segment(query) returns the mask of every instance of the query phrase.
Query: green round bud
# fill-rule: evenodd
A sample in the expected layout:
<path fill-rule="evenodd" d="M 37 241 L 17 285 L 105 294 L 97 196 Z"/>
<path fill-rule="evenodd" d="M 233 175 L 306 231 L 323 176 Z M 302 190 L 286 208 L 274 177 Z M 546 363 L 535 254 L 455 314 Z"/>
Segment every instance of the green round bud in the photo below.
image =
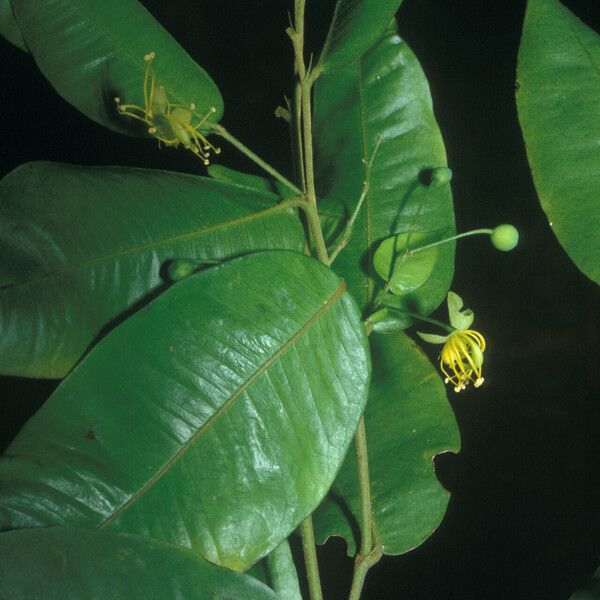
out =
<path fill-rule="evenodd" d="M 519 238 L 518 230 L 512 224 L 502 224 L 493 229 L 491 236 L 491 241 L 495 248 L 501 251 L 510 251 L 517 246 Z"/>
<path fill-rule="evenodd" d="M 178 281 L 187 277 L 193 273 L 197 265 L 192 260 L 186 259 L 176 259 L 171 262 L 168 267 L 168 274 L 169 278 L 173 281 Z"/>
<path fill-rule="evenodd" d="M 431 175 L 431 185 L 434 187 L 440 187 L 449 184 L 452 179 L 452 170 L 447 167 L 440 167 L 432 170 Z"/>

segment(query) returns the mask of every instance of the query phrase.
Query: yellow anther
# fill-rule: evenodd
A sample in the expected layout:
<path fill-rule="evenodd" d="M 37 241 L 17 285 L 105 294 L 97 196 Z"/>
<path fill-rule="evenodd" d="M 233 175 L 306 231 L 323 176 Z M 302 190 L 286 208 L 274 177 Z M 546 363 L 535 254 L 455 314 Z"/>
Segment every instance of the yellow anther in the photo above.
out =
<path fill-rule="evenodd" d="M 483 355 L 485 348 L 485 340 L 481 334 L 474 330 L 456 330 L 450 334 L 444 344 L 440 357 L 440 367 L 445 377 L 444 382 L 453 384 L 455 393 L 464 390 L 469 383 L 473 383 L 474 387 L 480 387 L 484 381 L 482 374 Z"/>
<path fill-rule="evenodd" d="M 173 104 L 169 101 L 165 88 L 157 83 L 153 66 L 153 62 L 156 56 L 155 52 L 149 52 L 143 57 L 146 64 L 143 86 L 144 106 L 132 104 L 121 104 L 121 99 L 116 96 L 115 100 L 119 113 L 143 122 L 148 126 L 147 132 L 159 141 L 159 147 L 163 144 L 170 147 L 176 147 L 180 144 L 200 158 L 204 164 L 208 164 L 209 152 L 219 153 L 220 149 L 212 145 L 199 130 L 210 116 L 218 111 L 213 107 L 202 117 L 198 117 L 194 112 L 196 108 L 195 103 L 190 103 L 189 108 L 180 104 Z"/>

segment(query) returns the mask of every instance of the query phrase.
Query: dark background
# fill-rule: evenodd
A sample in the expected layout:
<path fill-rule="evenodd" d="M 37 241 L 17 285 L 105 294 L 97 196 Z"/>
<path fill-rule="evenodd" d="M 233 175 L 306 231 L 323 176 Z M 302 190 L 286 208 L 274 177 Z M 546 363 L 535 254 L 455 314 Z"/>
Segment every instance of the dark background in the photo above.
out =
<path fill-rule="evenodd" d="M 563 600 L 594 571 L 600 560 L 600 463 L 598 445 L 600 426 L 600 289 L 575 268 L 555 239 L 538 204 L 525 156 L 514 104 L 515 65 L 525 1 L 498 2 L 431 0 L 406 0 L 398 16 L 400 31 L 421 61 L 431 85 L 435 109 L 447 146 L 459 231 L 511 221 L 521 230 L 521 245 L 511 254 L 497 253 L 485 239 L 466 239 L 459 244 L 454 288 L 477 312 L 477 324 L 488 340 L 484 388 L 450 397 L 462 432 L 462 452 L 458 455 L 443 455 L 437 462 L 438 475 L 452 495 L 446 518 L 434 535 L 418 549 L 401 557 L 386 557 L 370 572 L 364 594 L 365 599 L 456 600 Z M 290 0 L 171 0 L 142 2 L 216 80 L 226 100 L 225 126 L 280 170 L 289 173 L 285 124 L 271 115 L 290 88 L 292 55 L 284 32 Z M 1 113 L 0 176 L 27 160 L 52 160 L 84 164 L 114 164 L 199 172 L 198 160 L 184 151 L 158 150 L 153 142 L 119 136 L 90 121 L 60 99 L 38 71 L 30 57 L 0 40 L 0 109 Z M 0 378 L 0 420 L 3 448 L 51 392 L 55 382 Z M 321 570 L 328 598 L 344 598 L 353 564 L 343 557 L 344 545 L 337 540 L 323 549 Z M 566 4 L 592 28 L 600 32 L 600 5 L 594 0 L 566 0 Z M 312 0 L 308 21 L 317 46 L 332 3 Z M 254 172 L 254 167 L 227 147 L 220 163 Z"/>

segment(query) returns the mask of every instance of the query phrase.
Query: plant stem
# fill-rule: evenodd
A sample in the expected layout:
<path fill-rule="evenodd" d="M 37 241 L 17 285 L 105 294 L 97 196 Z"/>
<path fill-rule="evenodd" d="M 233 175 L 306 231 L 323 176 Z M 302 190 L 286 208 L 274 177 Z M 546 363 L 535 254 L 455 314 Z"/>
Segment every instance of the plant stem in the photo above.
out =
<path fill-rule="evenodd" d="M 380 560 L 383 553 L 381 545 L 377 542 L 369 554 L 365 556 L 357 555 L 355 562 L 355 567 L 351 590 L 349 596 L 349 600 L 359 600 L 368 570 Z"/>
<path fill-rule="evenodd" d="M 485 234 L 490 235 L 493 233 L 493 229 L 483 228 L 466 232 L 435 242 L 413 249 L 407 251 L 407 255 L 413 255 L 417 253 L 428 249 L 451 241 L 470 236 L 474 235 Z"/>
<path fill-rule="evenodd" d="M 305 210 L 307 202 L 300 196 L 296 196 L 294 197 L 288 198 L 281 201 L 277 206 L 281 208 L 281 207 L 292 208 L 300 208 Z"/>
<path fill-rule="evenodd" d="M 360 596 L 368 570 L 381 558 L 382 552 L 381 546 L 377 540 L 373 540 L 374 526 L 373 522 L 368 458 L 366 431 L 364 417 L 361 417 L 354 439 L 356 450 L 360 496 L 361 528 L 361 540 L 360 549 L 355 558 L 355 566 L 349 600 L 358 600 Z"/>
<path fill-rule="evenodd" d="M 302 84 L 302 92 L 301 96 L 302 104 L 302 124 L 304 148 L 304 160 L 305 186 L 306 197 L 308 205 L 307 210 L 307 219 L 309 228 L 319 260 L 328 266 L 330 263 L 327 250 L 320 223 L 318 212 L 314 176 L 312 129 L 311 88 L 314 81 L 313 72 L 306 77 Z"/>
<path fill-rule="evenodd" d="M 294 0 L 294 23 L 287 31 L 293 46 L 295 58 L 294 64 L 297 80 L 294 98 L 294 115 L 296 130 L 300 179 L 303 188 L 304 208 L 310 236 L 315 246 L 318 259 L 326 265 L 330 264 L 318 214 L 314 181 L 310 89 L 314 78 L 307 74 L 304 58 L 304 22 L 305 0 Z M 311 600 L 322 600 L 322 594 L 312 520 L 310 514 L 300 525 L 301 538 L 310 596 Z"/>
<path fill-rule="evenodd" d="M 310 596 L 311 600 L 323 600 L 319 574 L 313 526 L 310 514 L 300 525 L 302 544 L 308 582 Z"/>
<path fill-rule="evenodd" d="M 300 115 L 301 123 L 302 153 L 303 163 L 302 168 L 304 192 L 307 202 L 305 210 L 310 235 L 315 247 L 318 259 L 325 264 L 329 266 L 329 259 L 319 219 L 315 187 L 313 150 L 311 92 L 312 87 L 319 74 L 318 70 L 307 71 L 304 56 L 304 20 L 305 0 L 295 0 L 295 13 L 294 28 L 290 27 L 287 31 L 293 45 L 295 57 L 295 70 L 298 76 L 299 94 L 297 87 L 295 97 L 296 102 L 300 99 L 300 107 L 295 109 Z"/>
<path fill-rule="evenodd" d="M 355 436 L 356 455 L 357 459 L 360 496 L 361 524 L 361 539 L 360 554 L 365 556 L 372 550 L 372 511 L 368 457 L 366 431 L 364 417 L 361 417 Z"/>
<path fill-rule="evenodd" d="M 392 305 L 386 305 L 393 309 L 403 313 L 415 319 L 430 323 L 439 327 L 450 333 L 454 332 L 455 328 L 445 323 L 435 319 L 429 317 L 425 317 L 411 311 L 396 307 Z"/>
<path fill-rule="evenodd" d="M 378 136 L 374 149 L 368 162 L 367 162 L 365 157 L 363 161 L 366 166 L 365 173 L 365 180 L 363 183 L 363 188 L 356 206 L 352 214 L 341 235 L 340 240 L 331 253 L 329 259 L 329 265 L 333 264 L 336 258 L 349 242 L 351 238 L 355 221 L 356 221 L 368 192 L 369 186 L 369 177 L 371 168 L 376 154 L 379 148 L 381 141 L 381 136 Z"/>
<path fill-rule="evenodd" d="M 297 173 L 302 189 L 306 189 L 306 183 L 304 169 L 304 155 L 302 139 L 302 124 L 301 107 L 302 89 L 299 81 L 295 84 L 294 96 L 293 119 L 293 131 L 294 137 L 293 141 L 297 158 Z"/>
<path fill-rule="evenodd" d="M 221 125 L 212 123 L 211 128 L 212 132 L 226 140 L 239 150 L 268 173 L 283 184 L 299 195 L 303 193 L 300 189 L 267 163 L 259 157 L 230 133 Z"/>

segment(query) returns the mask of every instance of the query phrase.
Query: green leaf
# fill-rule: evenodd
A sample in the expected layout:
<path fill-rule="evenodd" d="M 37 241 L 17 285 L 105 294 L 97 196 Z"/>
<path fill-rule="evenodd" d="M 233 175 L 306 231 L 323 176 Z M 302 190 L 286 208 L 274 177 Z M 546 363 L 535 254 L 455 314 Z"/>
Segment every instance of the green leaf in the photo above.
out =
<path fill-rule="evenodd" d="M 366 322 L 373 328 L 373 331 L 381 333 L 392 333 L 406 328 L 411 325 L 412 321 L 409 316 L 389 306 L 386 306 L 370 314 Z"/>
<path fill-rule="evenodd" d="M 31 600 L 39 597 L 48 600 L 77 600 L 85 598 L 108 599 L 159 598 L 163 600 L 195 600 L 199 599 L 224 600 L 276 600 L 275 594 L 264 585 L 248 576 L 218 567 L 204 560 L 190 550 L 134 535 L 102 531 L 50 528 L 46 529 L 12 531 L 0 534 L 0 596 L 6 600 Z"/>
<path fill-rule="evenodd" d="M 416 331 L 417 335 L 426 342 L 432 344 L 443 344 L 448 340 L 449 335 L 443 335 L 433 334 L 420 332 Z"/>
<path fill-rule="evenodd" d="M 365 201 L 357 219 L 351 240 L 332 266 L 348 283 L 349 288 L 363 310 L 374 300 L 377 289 L 384 283 L 374 270 L 372 259 L 378 242 L 397 233 L 429 234 L 434 231 L 437 237 L 454 234 L 454 220 L 450 186 L 428 186 L 420 182 L 431 168 L 445 165 L 446 159 L 442 139 L 433 115 L 428 84 L 416 59 L 405 43 L 394 33 L 388 33 L 357 63 L 337 73 L 319 77 L 315 90 L 315 128 L 317 184 L 323 210 L 328 211 L 338 203 L 344 204 L 346 216 L 352 214 L 366 179 L 369 185 Z M 423 285 L 403 297 L 405 308 L 424 315 L 432 312 L 444 298 L 450 284 L 453 269 L 454 243 L 440 245 L 435 268 Z M 366 165 L 379 141 L 378 149 L 367 177 Z"/>
<path fill-rule="evenodd" d="M 398 295 L 405 295 L 415 290 L 422 285 L 432 273 L 436 263 L 438 247 L 434 247 L 415 254 L 410 254 L 406 252 L 416 249 L 430 242 L 430 238 L 427 234 L 405 233 L 385 239 L 377 248 L 374 255 L 373 264 L 376 272 L 384 281 L 389 281 L 388 286 L 391 292 Z"/>
<path fill-rule="evenodd" d="M 106 336 L 71 374 L 17 436 L 0 462 L 0 529 L 54 525 L 96 527 L 141 534 L 193 548 L 210 561 L 240 571 L 278 546 L 317 505 L 327 492 L 344 457 L 366 402 L 370 369 L 367 339 L 355 304 L 336 275 L 318 262 L 295 252 L 275 251 L 247 255 L 181 280 Z"/>
<path fill-rule="evenodd" d="M 458 330 L 464 330 L 470 327 L 474 320 L 474 313 L 472 309 L 466 309 L 462 310 L 464 304 L 462 298 L 457 294 L 449 290 L 447 297 L 447 302 L 450 325 Z"/>
<path fill-rule="evenodd" d="M 218 180 L 226 182 L 233 183 L 263 191 L 276 193 L 280 198 L 284 199 L 297 196 L 298 194 L 280 181 L 261 176 L 241 172 L 219 165 L 210 165 L 207 169 L 208 175 Z"/>
<path fill-rule="evenodd" d="M 303 247 L 303 230 L 295 211 L 274 205 L 277 196 L 205 178 L 167 172 L 112 167 L 86 168 L 50 163 L 31 163 L 19 167 L 0 182 L 0 252 L 3 258 L 0 268 L 0 370 L 5 374 L 33 377 L 62 377 L 72 368 L 92 342 L 120 318 L 166 287 L 160 269 L 170 259 L 218 260 L 262 249 L 291 249 L 300 251 Z"/>
<path fill-rule="evenodd" d="M 146 66 L 144 56 L 152 51 L 156 53 L 154 64 L 157 84 L 163 86 L 170 102 L 187 106 L 195 104 L 197 116 L 204 117 L 212 106 L 217 111 L 209 117 L 211 121 L 218 121 L 223 114 L 223 100 L 213 80 L 136 0 L 11 0 L 16 18 L 28 47 L 40 69 L 60 95 L 89 118 L 115 131 L 135 135 L 147 135 L 147 127 L 137 127 L 134 121 L 118 114 L 114 98 L 119 96 L 125 103 L 144 105 L 143 84 Z"/>
<path fill-rule="evenodd" d="M 28 52 L 27 48 L 20 29 L 14 16 L 11 5 L 10 0 L 0 0 L 0 35 L 6 39 L 11 43 L 22 50 Z"/>
<path fill-rule="evenodd" d="M 437 480 L 432 460 L 439 453 L 459 450 L 460 439 L 457 425 L 440 378 L 425 356 L 410 338 L 400 332 L 392 335 L 371 335 L 374 371 L 372 385 L 365 415 L 375 528 L 386 555 L 397 555 L 417 547 L 437 528 L 445 513 L 449 495 Z M 347 540 L 349 553 L 354 554 L 358 543 L 357 524 L 360 518 L 358 481 L 355 456 L 352 450 L 343 464 L 326 502 L 318 509 L 313 518 L 319 543 L 324 543 L 331 535 L 339 535 Z"/>
<path fill-rule="evenodd" d="M 579 269 L 591 279 L 600 284 L 600 101 L 600 37 L 580 21 L 566 8 L 556 0 L 529 0 L 526 14 L 518 60 L 516 98 L 519 118 L 534 181 L 542 207 L 546 213 L 554 234 Z"/>
<path fill-rule="evenodd" d="M 403 0 L 337 0 L 332 20 L 323 49 L 319 63 L 325 72 L 332 72 L 351 63 L 363 55 L 380 37 L 382 33 L 393 19 Z"/>
<path fill-rule="evenodd" d="M 274 192 L 270 180 L 265 177 L 244 173 L 219 165 L 214 164 L 207 167 L 207 171 L 209 176 L 217 180 L 225 182 L 239 185 L 270 193 Z"/>

